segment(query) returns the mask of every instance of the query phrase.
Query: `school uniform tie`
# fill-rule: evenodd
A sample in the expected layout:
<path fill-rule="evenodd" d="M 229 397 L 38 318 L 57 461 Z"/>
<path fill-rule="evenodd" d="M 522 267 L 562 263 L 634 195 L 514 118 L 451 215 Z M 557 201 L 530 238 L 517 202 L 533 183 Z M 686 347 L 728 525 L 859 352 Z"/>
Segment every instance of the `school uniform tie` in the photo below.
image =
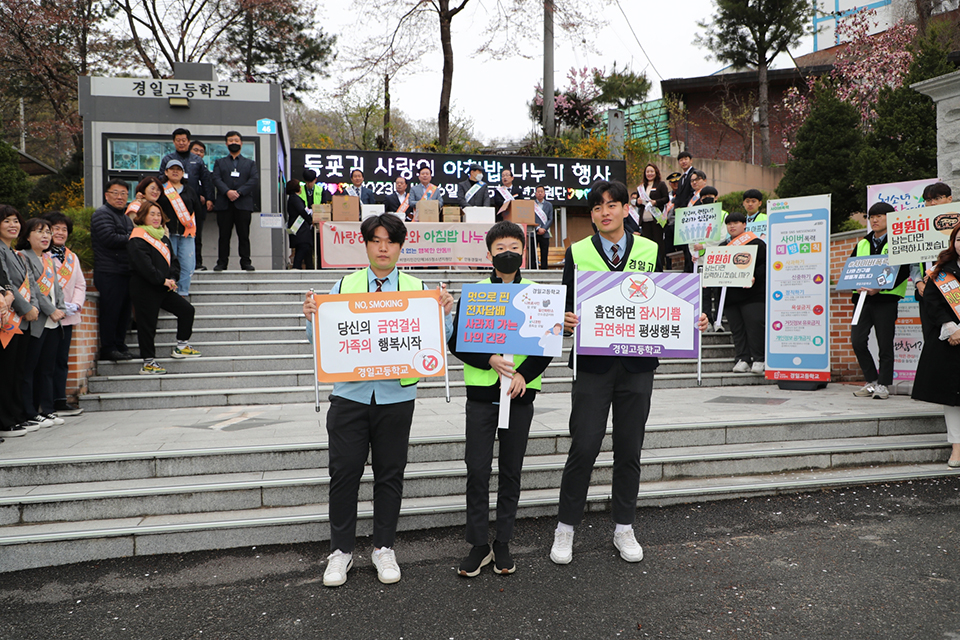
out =
<path fill-rule="evenodd" d="M 618 245 L 614 244 L 612 247 L 612 255 L 611 262 L 614 266 L 618 266 L 621 258 L 618 254 Z"/>
<path fill-rule="evenodd" d="M 386 282 L 387 278 L 379 279 L 381 278 L 375 278 L 376 287 L 376 292 L 382 292 L 382 285 Z"/>

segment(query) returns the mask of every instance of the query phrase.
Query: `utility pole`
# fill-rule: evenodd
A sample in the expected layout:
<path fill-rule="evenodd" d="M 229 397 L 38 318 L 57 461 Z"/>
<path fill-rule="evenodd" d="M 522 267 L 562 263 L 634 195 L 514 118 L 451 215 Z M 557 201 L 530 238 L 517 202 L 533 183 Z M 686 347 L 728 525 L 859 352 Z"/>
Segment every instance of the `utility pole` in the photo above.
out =
<path fill-rule="evenodd" d="M 553 0 L 544 0 L 544 48 L 543 57 L 544 61 L 543 82 L 543 107 L 542 111 L 543 123 L 542 123 L 545 136 L 548 140 L 556 137 L 555 122 L 554 79 L 554 30 L 553 21 L 554 7 Z"/>

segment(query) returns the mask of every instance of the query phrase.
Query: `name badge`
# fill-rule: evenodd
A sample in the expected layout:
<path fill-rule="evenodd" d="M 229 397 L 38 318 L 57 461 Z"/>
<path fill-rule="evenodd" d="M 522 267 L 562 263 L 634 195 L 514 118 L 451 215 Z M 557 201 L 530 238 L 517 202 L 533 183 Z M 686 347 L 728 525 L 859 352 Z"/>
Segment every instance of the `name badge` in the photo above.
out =
<path fill-rule="evenodd" d="M 189 175 L 185 173 L 181 179 L 185 181 L 189 179 Z"/>
<path fill-rule="evenodd" d="M 230 173 L 231 177 L 240 177 L 240 172 L 236 169 L 235 169 Z"/>

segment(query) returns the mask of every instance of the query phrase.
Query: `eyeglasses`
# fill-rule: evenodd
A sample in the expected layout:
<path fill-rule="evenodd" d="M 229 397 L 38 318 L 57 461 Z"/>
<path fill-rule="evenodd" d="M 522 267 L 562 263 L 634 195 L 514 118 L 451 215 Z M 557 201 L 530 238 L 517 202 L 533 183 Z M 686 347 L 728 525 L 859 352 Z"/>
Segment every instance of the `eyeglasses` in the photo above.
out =
<path fill-rule="evenodd" d="M 926 199 L 924 201 L 925 204 L 934 204 L 943 200 L 946 200 L 947 196 L 940 195 L 932 198 Z"/>
<path fill-rule="evenodd" d="M 106 194 L 107 195 L 120 197 L 119 196 L 127 197 L 129 192 L 127 191 L 119 192 L 121 191 L 112 190 L 114 191 L 107 191 Z"/>

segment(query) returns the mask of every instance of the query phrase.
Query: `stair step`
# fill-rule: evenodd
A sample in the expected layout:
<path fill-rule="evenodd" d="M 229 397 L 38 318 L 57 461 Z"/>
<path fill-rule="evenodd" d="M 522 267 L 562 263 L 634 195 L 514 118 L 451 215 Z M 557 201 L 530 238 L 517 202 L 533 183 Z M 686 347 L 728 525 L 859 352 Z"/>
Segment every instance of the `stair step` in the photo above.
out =
<path fill-rule="evenodd" d="M 0 572 L 59 565 L 87 560 L 249 546 L 323 541 L 329 539 L 327 505 L 318 503 L 293 507 L 274 507 L 242 510 L 9 526 L 0 531 Z M 942 464 L 908 464 L 882 468 L 860 468 L 824 471 L 819 470 L 728 478 L 692 479 L 640 483 L 639 506 L 656 506 L 705 500 L 726 499 L 828 488 L 960 475 L 958 470 L 945 469 Z M 464 508 L 462 495 L 404 499 L 398 529 L 405 530 L 462 525 Z M 556 515 L 558 489 L 522 491 L 517 517 L 533 517 Z M 588 491 L 587 508 L 596 511 L 608 509 L 611 493 L 610 485 L 593 485 Z M 370 535 L 373 505 L 365 502 L 358 505 L 358 535 Z"/>

